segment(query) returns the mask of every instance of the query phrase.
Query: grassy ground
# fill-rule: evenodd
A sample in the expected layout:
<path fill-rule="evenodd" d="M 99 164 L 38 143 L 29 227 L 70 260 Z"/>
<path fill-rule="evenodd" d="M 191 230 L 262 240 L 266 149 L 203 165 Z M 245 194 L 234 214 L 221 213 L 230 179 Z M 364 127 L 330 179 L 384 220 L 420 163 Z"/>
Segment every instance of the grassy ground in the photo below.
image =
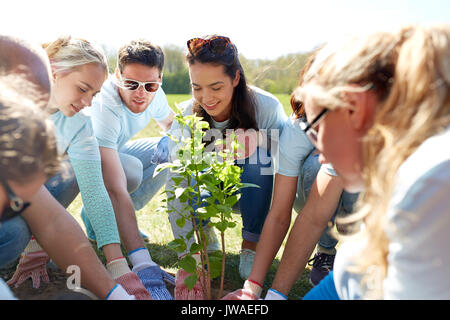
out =
<path fill-rule="evenodd" d="M 171 272 L 175 273 L 177 269 L 176 263 L 177 257 L 174 251 L 168 248 L 167 244 L 173 240 L 173 236 L 166 212 L 157 209 L 162 206 L 163 194 L 159 193 L 141 210 L 137 212 L 137 216 L 139 228 L 150 236 L 148 247 L 151 253 L 153 259 L 165 269 Z M 238 275 L 239 255 L 242 238 L 241 237 L 242 221 L 239 215 L 235 215 L 238 224 L 236 228 L 227 231 L 226 238 L 227 255 L 226 260 L 226 273 L 225 278 L 228 284 L 228 290 L 241 289 L 243 282 Z M 290 299 L 298 299 L 305 295 L 311 287 L 308 281 L 309 270 L 308 266 L 304 273 L 294 286 L 289 296 Z M 282 247 L 279 251 L 266 278 L 264 287 L 266 291 L 270 287 L 276 272 L 284 247 L 284 242 Z M 137 134 L 134 138 L 138 138 L 161 135 L 159 126 L 153 121 L 143 130 Z M 84 229 L 84 226 L 80 219 L 81 198 L 79 195 L 67 210 L 74 216 Z M 177 103 L 190 99 L 191 95 L 168 95 L 169 104 L 172 106 Z M 276 95 L 283 105 L 287 114 L 290 114 L 289 94 Z M 102 253 L 98 252 L 99 256 L 104 259 Z M 295 212 L 293 212 L 293 221 L 295 218 Z"/>

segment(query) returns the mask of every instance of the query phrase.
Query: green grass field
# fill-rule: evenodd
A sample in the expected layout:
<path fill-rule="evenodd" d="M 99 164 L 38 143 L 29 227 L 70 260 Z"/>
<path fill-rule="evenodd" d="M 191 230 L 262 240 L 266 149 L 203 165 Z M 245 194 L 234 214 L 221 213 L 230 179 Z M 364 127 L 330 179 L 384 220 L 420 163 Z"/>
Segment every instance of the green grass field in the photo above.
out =
<path fill-rule="evenodd" d="M 176 273 L 177 269 L 177 257 L 175 252 L 168 248 L 167 244 L 173 240 L 173 236 L 166 212 L 157 209 L 162 207 L 162 201 L 165 197 L 160 191 L 144 208 L 137 212 L 137 216 L 139 228 L 148 234 L 150 239 L 147 245 L 154 261 L 170 272 Z M 239 256 L 242 238 L 241 237 L 242 221 L 239 215 L 235 215 L 238 224 L 236 228 L 227 231 L 226 236 L 226 246 L 227 250 L 225 278 L 228 285 L 225 289 L 230 290 L 241 288 L 243 283 L 238 274 Z M 289 299 L 301 299 L 311 287 L 308 281 L 309 269 L 308 266 L 301 277 L 296 283 L 289 295 Z M 134 138 L 138 138 L 154 136 L 161 136 L 161 130 L 157 123 L 152 120 L 146 128 L 137 134 Z M 279 251 L 266 278 L 264 289 L 266 290 L 270 287 L 276 272 L 284 247 L 284 242 L 282 247 Z M 80 216 L 81 204 L 81 198 L 79 195 L 68 209 L 84 229 Z M 177 103 L 190 99 L 192 95 L 167 95 L 169 103 L 172 107 Z M 283 105 L 287 115 L 291 112 L 289 101 L 289 95 L 283 94 L 281 95 L 276 95 Z M 104 259 L 102 253 L 98 251 L 100 258 Z M 293 221 L 295 218 L 295 212 L 293 212 Z"/>

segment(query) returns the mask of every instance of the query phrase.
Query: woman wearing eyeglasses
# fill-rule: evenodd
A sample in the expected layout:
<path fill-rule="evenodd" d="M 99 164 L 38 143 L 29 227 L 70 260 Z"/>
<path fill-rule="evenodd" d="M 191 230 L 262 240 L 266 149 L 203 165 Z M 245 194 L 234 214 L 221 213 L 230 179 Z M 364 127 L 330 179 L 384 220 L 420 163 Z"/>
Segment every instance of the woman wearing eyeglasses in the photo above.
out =
<path fill-rule="evenodd" d="M 310 123 L 322 113 L 321 121 L 316 124 L 317 140 L 316 144 L 322 162 L 330 162 L 343 179 L 345 189 L 351 191 L 363 191 L 355 215 L 344 220 L 357 226 L 354 235 L 341 245 L 337 254 L 334 271 L 304 298 L 313 299 L 450 299 L 450 278 L 447 273 L 450 260 L 448 252 L 450 221 L 449 216 L 450 196 L 450 25 L 445 25 L 405 27 L 395 32 L 378 32 L 365 37 L 357 37 L 340 45 L 338 50 L 328 50 L 318 57 L 295 94 L 306 103 L 306 114 Z"/>
<path fill-rule="evenodd" d="M 299 277 L 303 271 L 317 243 L 317 252 L 312 260 L 314 262 L 310 277 L 311 284 L 316 285 L 332 270 L 336 249 L 337 240 L 333 237 L 329 223 L 335 219 L 336 215 L 350 213 L 358 195 L 344 192 L 342 180 L 335 172 L 331 166 L 321 166 L 315 146 L 314 124 L 307 126 L 304 108 L 304 104 L 291 95 L 291 105 L 293 113 L 283 129 L 279 144 L 279 162 L 275 176 L 274 193 L 270 210 L 263 229 L 253 265 L 248 282 L 244 284 L 244 288 L 231 293 L 223 298 L 227 300 L 259 299 L 265 277 L 286 235 L 291 222 L 292 209 L 294 208 L 298 215 L 287 242 L 287 246 L 292 238 L 296 238 L 295 257 L 296 263 L 291 262 L 290 272 L 284 272 L 281 267 L 272 286 L 265 299 L 286 299 L 290 288 L 285 287 L 293 284 Z M 305 65 L 300 76 L 300 85 L 304 73 L 308 71 L 315 58 L 316 53 L 312 53 Z M 285 263 L 286 253 L 282 259 L 281 264 Z M 288 276 L 292 283 L 285 281 Z"/>
<path fill-rule="evenodd" d="M 98 248 L 103 250 L 107 261 L 107 268 L 115 279 L 125 290 L 123 298 L 128 298 L 132 294 L 138 299 L 150 299 L 150 295 L 136 275 L 123 262 L 123 256 L 120 246 L 120 239 L 112 205 L 103 181 L 98 143 L 94 135 L 90 118 L 83 112 L 84 108 L 90 106 L 93 98 L 100 90 L 107 75 L 107 62 L 102 50 L 85 40 L 64 37 L 43 45 L 51 63 L 53 80 L 53 85 L 48 108 L 50 114 L 49 118 L 54 125 L 59 154 L 68 154 L 67 172 L 60 173 L 52 177 L 45 185 L 50 194 L 66 209 L 80 191 L 84 206 L 96 233 Z M 7 284 L 18 286 L 31 276 L 33 283 L 33 287 L 39 287 L 41 279 L 48 282 L 46 267 L 49 258 L 33 237 L 25 250 L 13 277 Z"/>
<path fill-rule="evenodd" d="M 239 210 L 242 216 L 243 224 L 242 236 L 243 238 L 239 269 L 240 276 L 246 280 L 251 269 L 256 248 L 265 219 L 268 212 L 272 196 L 273 176 L 271 165 L 270 145 L 266 143 L 273 137 L 280 134 L 286 121 L 287 117 L 280 102 L 272 95 L 258 88 L 248 86 L 243 69 L 239 61 L 237 49 L 230 39 L 222 36 L 213 35 L 202 38 L 195 38 L 188 41 L 188 52 L 187 56 L 193 95 L 193 99 L 185 102 L 180 106 L 186 115 L 194 113 L 208 121 L 211 129 L 221 130 L 224 139 L 228 130 L 235 130 L 238 139 L 245 147 L 237 157 L 237 164 L 244 168 L 241 178 L 243 182 L 257 184 L 261 188 L 246 188 L 242 190 L 242 195 L 239 202 Z M 195 295 L 189 294 L 183 283 L 183 276 L 178 271 L 176 293 L 178 299 L 196 299 Z M 168 215 L 176 239 L 180 234 L 185 236 L 192 228 L 191 224 L 186 224 L 181 230 L 176 223 L 178 215 L 174 213 Z M 173 136 L 179 137 L 183 134 L 178 123 L 174 122 L 171 131 Z M 168 203 L 169 209 L 175 209 L 178 213 L 183 207 L 176 199 Z M 175 143 L 169 143 L 172 160 L 176 159 L 176 147 Z M 167 190 L 173 189 L 173 181 L 169 178 L 167 184 Z M 215 241 L 213 232 L 209 229 L 209 234 L 212 238 L 211 243 Z M 208 197 L 208 193 L 204 192 L 203 197 Z M 214 250 L 212 244 L 209 249 Z"/>

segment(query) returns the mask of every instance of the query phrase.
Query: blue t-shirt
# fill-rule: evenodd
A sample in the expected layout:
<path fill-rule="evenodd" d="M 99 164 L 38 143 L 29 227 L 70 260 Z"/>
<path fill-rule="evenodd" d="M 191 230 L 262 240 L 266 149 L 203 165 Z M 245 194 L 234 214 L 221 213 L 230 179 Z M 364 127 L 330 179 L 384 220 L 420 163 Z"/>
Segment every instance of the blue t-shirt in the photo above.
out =
<path fill-rule="evenodd" d="M 161 87 L 157 90 L 153 99 L 145 111 L 138 113 L 134 113 L 129 110 L 123 102 L 119 94 L 118 88 L 114 81 L 113 75 L 104 83 L 100 92 L 93 100 L 91 111 L 94 131 L 100 146 L 118 150 L 137 133 L 146 127 L 152 118 L 158 121 L 162 121 L 170 115 L 171 111 L 167 101 L 166 95 Z"/>
<path fill-rule="evenodd" d="M 69 158 L 81 160 L 100 160 L 99 146 L 95 137 L 90 117 L 85 114 L 84 110 L 71 117 L 64 116 L 60 110 L 52 114 L 50 118 L 54 124 L 58 150 L 59 154 L 63 154 L 67 151 Z"/>

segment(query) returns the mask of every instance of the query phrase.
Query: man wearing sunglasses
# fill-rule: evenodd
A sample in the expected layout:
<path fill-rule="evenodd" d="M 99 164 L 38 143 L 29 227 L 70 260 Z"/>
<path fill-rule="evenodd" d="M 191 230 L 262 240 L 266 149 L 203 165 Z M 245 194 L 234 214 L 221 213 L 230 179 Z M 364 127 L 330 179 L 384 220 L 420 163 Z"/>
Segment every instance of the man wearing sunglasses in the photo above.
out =
<path fill-rule="evenodd" d="M 149 253 L 143 241 L 147 236 L 138 230 L 135 211 L 143 208 L 166 182 L 167 178 L 167 171 L 154 175 L 154 170 L 159 163 L 168 162 L 168 137 L 143 138 L 135 140 L 130 140 L 139 132 L 147 126 L 153 118 L 165 132 L 171 127 L 173 119 L 173 113 L 168 104 L 166 96 L 161 87 L 163 79 L 162 71 L 164 63 L 164 55 L 160 47 L 145 40 L 136 40 L 122 46 L 119 50 L 117 58 L 118 63 L 115 72 L 104 84 L 98 96 L 92 103 L 92 121 L 95 134 L 99 143 L 102 162 L 103 178 L 115 211 L 120 236 L 134 266 L 133 271 L 137 271 L 153 263 Z M 81 214 L 89 238 L 95 238 L 95 233 L 83 209 Z"/>

